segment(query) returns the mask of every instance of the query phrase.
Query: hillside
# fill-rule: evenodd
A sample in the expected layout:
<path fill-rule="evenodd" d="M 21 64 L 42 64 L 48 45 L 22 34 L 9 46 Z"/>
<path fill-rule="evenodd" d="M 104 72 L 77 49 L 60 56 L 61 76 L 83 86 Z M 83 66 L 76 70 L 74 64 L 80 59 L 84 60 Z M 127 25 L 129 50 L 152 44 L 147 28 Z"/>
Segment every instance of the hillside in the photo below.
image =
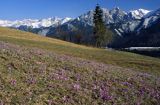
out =
<path fill-rule="evenodd" d="M 86 105 L 95 104 L 95 105 L 102 104 L 156 104 L 160 103 L 159 101 L 160 91 L 159 86 L 160 88 L 160 59 L 134 54 L 132 53 L 116 51 L 108 49 L 99 49 L 75 44 L 55 39 L 48 38 L 36 35 L 31 33 L 5 28 L 0 28 L 0 96 L 0 102 L 7 104 L 36 104 L 40 105 L 42 104 L 57 105 L 62 104 L 69 105 L 71 104 L 78 105 L 88 104 Z"/>

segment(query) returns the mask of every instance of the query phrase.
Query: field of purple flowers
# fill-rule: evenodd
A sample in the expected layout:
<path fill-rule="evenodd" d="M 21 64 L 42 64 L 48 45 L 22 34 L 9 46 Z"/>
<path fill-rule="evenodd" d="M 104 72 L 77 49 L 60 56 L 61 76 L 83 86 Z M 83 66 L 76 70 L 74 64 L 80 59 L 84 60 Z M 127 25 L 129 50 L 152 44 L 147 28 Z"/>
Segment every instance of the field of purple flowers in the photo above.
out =
<path fill-rule="evenodd" d="M 43 50 L 36 48 L 28 48 L 23 46 L 15 45 L 3 42 L 0 42 L 0 105 L 7 105 L 9 104 L 14 105 L 18 104 L 25 105 L 33 104 L 40 105 L 87 105 L 160 105 L 160 77 L 152 74 L 147 73 L 143 73 L 137 70 L 129 69 L 105 64 L 74 57 L 59 54 Z"/>

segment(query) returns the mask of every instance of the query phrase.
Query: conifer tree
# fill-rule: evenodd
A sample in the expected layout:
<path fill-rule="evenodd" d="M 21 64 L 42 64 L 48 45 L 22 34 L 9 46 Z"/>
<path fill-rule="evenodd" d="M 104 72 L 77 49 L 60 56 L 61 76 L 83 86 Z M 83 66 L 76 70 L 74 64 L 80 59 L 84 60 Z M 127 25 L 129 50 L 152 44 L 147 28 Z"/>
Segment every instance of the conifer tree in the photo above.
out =
<path fill-rule="evenodd" d="M 93 20 L 94 26 L 93 32 L 94 30 L 93 35 L 94 33 L 94 45 L 97 47 L 106 47 L 107 44 L 111 41 L 112 37 L 112 32 L 107 29 L 103 20 L 103 12 L 100 6 L 97 4 L 96 8 L 95 8 Z"/>

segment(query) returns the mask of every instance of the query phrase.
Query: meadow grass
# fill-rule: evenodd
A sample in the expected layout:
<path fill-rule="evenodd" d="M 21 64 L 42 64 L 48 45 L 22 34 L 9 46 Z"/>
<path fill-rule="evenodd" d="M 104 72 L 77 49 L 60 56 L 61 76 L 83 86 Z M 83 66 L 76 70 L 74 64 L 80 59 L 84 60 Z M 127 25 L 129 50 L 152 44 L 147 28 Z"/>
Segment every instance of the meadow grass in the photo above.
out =
<path fill-rule="evenodd" d="M 43 49 L 48 50 L 61 54 L 69 55 L 71 56 L 78 57 L 86 59 L 93 60 L 107 64 L 117 65 L 123 67 L 137 69 L 146 72 L 152 73 L 156 75 L 159 75 L 160 73 L 160 59 L 144 56 L 132 53 L 119 51 L 106 49 L 101 49 L 90 47 L 79 45 L 68 42 L 46 37 L 36 35 L 28 32 L 24 32 L 17 30 L 5 28 L 0 28 L 0 40 L 3 41 L 16 44 L 25 46 L 30 47 L 35 47 Z"/>
<path fill-rule="evenodd" d="M 160 71 L 160 60 L 155 58 L 140 55 L 131 53 L 112 50 L 106 49 L 101 49 L 79 45 L 55 39 L 39 36 L 35 34 L 20 31 L 12 29 L 4 28 L 0 28 L 0 104 L 13 105 L 19 104 L 22 105 L 90 105 L 124 105 L 137 105 L 141 104 L 148 105 L 156 105 L 160 103 Z"/>
<path fill-rule="evenodd" d="M 30 48 L 23 46 L 16 45 L 0 41 L 0 78 L 0 103 L 7 105 L 114 105 L 136 105 L 140 104 L 145 105 L 158 105 L 160 102 L 159 98 L 160 92 L 160 78 L 147 73 L 143 73 L 139 71 L 135 71 L 131 69 L 127 69 L 120 67 L 109 65 L 92 61 L 59 54 L 54 53 L 51 51 L 45 51 L 38 48 Z"/>

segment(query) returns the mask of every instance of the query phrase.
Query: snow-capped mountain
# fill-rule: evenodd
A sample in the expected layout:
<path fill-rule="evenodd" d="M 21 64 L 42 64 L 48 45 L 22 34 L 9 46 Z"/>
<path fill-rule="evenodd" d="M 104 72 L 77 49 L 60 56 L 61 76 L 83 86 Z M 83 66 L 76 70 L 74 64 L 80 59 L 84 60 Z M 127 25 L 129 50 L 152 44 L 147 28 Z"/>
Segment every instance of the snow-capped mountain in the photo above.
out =
<path fill-rule="evenodd" d="M 93 33 L 93 17 L 94 11 L 92 10 L 81 15 L 74 19 L 68 18 L 56 18 L 58 17 L 52 18 L 38 20 L 38 19 L 33 20 L 31 19 L 27 19 L 20 21 L 14 21 L 0 20 L 0 26 L 7 27 L 15 28 L 20 30 L 27 31 L 31 32 L 50 37 L 54 37 L 63 39 L 68 41 L 77 42 L 77 37 L 80 38 L 78 41 L 86 42 L 90 41 L 91 38 Z M 127 12 L 124 11 L 117 7 L 110 10 L 103 8 L 103 18 L 106 25 L 110 30 L 114 32 L 117 37 L 121 39 L 121 43 L 125 45 L 130 45 L 125 43 L 128 41 L 129 42 L 133 42 L 133 43 L 140 38 L 145 39 L 145 35 L 149 35 L 147 33 L 153 34 L 154 38 L 158 38 L 159 33 L 160 33 L 159 29 L 160 19 L 160 9 L 154 10 L 156 11 L 151 11 L 143 9 L 134 10 Z M 146 41 L 150 40 L 153 38 L 149 36 L 147 37 L 151 39 L 146 39 Z M 122 45 L 118 43 L 118 45 L 120 45 L 121 46 Z M 141 42 L 137 42 L 137 44 L 139 43 Z M 145 44 L 146 42 L 142 43 Z"/>
<path fill-rule="evenodd" d="M 124 11 L 119 8 L 115 8 L 111 10 L 103 9 L 104 16 L 103 18 L 107 27 L 111 30 L 113 31 L 120 41 L 118 40 L 116 44 L 116 46 L 119 45 L 119 47 L 123 47 L 122 46 L 126 47 L 127 45 L 130 46 L 135 46 L 133 45 L 142 46 L 157 46 L 160 41 L 155 41 L 155 43 L 153 43 L 156 38 L 159 39 L 159 35 L 160 31 L 159 32 L 160 16 L 160 9 L 158 9 L 154 11 L 152 11 L 141 9 L 136 10 L 127 12 Z M 77 42 L 77 35 L 81 35 L 83 36 L 78 36 L 83 43 L 88 42 L 92 38 L 93 30 L 93 15 L 94 11 L 90 11 L 70 21 L 65 24 L 59 26 L 57 31 L 57 28 L 48 28 L 47 33 L 44 33 L 49 37 L 54 37 L 73 42 Z"/>
<path fill-rule="evenodd" d="M 106 21 L 105 19 L 106 23 L 106 24 L 110 24 L 113 23 L 111 24 L 116 23 L 120 23 L 125 21 L 126 20 L 127 12 L 126 12 L 122 10 L 118 7 L 114 8 L 108 12 L 110 13 L 108 15 L 107 12 L 106 13 L 103 9 L 104 13 L 104 16 L 109 18 L 107 20 L 105 17 Z M 108 21 L 108 22 L 107 23 L 107 21 Z"/>
<path fill-rule="evenodd" d="M 109 10 L 104 8 L 102 9 L 103 11 L 103 15 L 104 13 L 103 18 L 106 24 L 110 24 L 117 23 L 124 21 L 124 19 L 127 14 L 126 12 L 119 9 L 120 8 L 115 8 L 111 10 Z M 86 13 L 78 17 L 74 20 L 72 21 L 79 22 L 85 23 L 85 25 L 88 25 L 93 26 L 93 17 L 94 11 L 92 10 L 90 11 L 89 11 Z"/>
<path fill-rule="evenodd" d="M 0 26 L 5 27 L 10 27 L 12 24 L 12 22 L 7 20 L 0 20 Z"/>
<path fill-rule="evenodd" d="M 74 19 L 70 18 L 60 18 L 56 17 L 52 18 L 37 20 L 39 19 L 26 19 L 19 21 L 14 21 L 0 20 L 0 26 L 6 27 L 10 27 L 15 28 L 26 31 L 29 29 L 27 28 L 31 28 L 34 30 L 33 32 L 40 34 L 43 35 L 47 34 L 51 30 L 53 33 L 52 29 L 58 26 L 60 26 L 65 27 L 62 25 L 67 25 L 65 26 L 68 30 L 69 31 L 82 28 L 83 27 L 93 26 L 93 17 L 94 11 L 92 10 Z M 147 17 L 146 13 L 147 14 L 155 14 L 148 10 L 142 9 L 135 10 L 127 12 L 124 11 L 117 7 L 110 10 L 104 8 L 102 9 L 103 11 L 104 16 L 103 18 L 107 26 L 111 28 L 115 32 L 119 35 L 121 35 L 121 34 L 135 31 L 139 25 L 139 24 L 143 24 L 141 23 L 141 19 L 145 16 Z M 156 18 L 154 17 L 150 18 L 152 19 L 145 20 L 144 25 L 145 28 L 147 22 L 148 24 L 149 22 L 154 20 Z M 36 32 L 35 32 L 35 28 L 36 30 Z M 37 30 L 38 29 L 40 30 Z"/>
<path fill-rule="evenodd" d="M 121 36 L 123 33 L 127 33 L 135 31 L 139 26 L 141 23 L 141 19 L 147 14 L 151 12 L 149 10 L 141 9 L 136 10 L 132 11 L 126 12 L 117 7 L 110 10 L 104 8 L 102 9 L 103 11 L 104 16 L 103 18 L 107 27 L 111 29 L 117 34 Z M 76 18 L 71 21 L 66 23 L 67 24 L 60 26 L 63 27 L 62 30 L 64 27 L 67 28 L 63 30 L 69 29 L 68 31 L 81 29 L 83 27 L 87 28 L 88 27 L 92 26 L 93 28 L 93 17 L 94 11 L 92 10 Z M 48 34 L 52 34 L 58 33 L 53 31 L 53 30 L 57 31 L 55 29 L 51 28 L 50 27 Z"/>
<path fill-rule="evenodd" d="M 139 30 L 150 27 L 153 23 L 154 25 L 156 21 L 157 22 L 158 19 L 160 19 L 160 9 L 156 9 L 158 10 L 152 11 L 150 12 L 143 17 L 143 20 L 140 28 L 139 29 Z"/>
<path fill-rule="evenodd" d="M 40 19 L 42 20 L 34 19 L 26 19 L 19 21 L 18 20 L 14 21 L 2 20 L 0 20 L 0 26 L 4 27 L 8 27 L 19 28 L 21 26 L 25 26 L 33 28 L 49 27 L 51 26 L 54 27 L 58 25 L 61 25 L 73 19 L 67 17 L 62 19 L 63 18 L 59 18 L 55 17 L 54 18 Z"/>
<path fill-rule="evenodd" d="M 144 16 L 150 12 L 151 11 L 143 9 L 139 9 L 137 10 L 133 10 L 128 13 L 129 18 L 134 19 L 140 19 L 144 17 Z"/>
<path fill-rule="evenodd" d="M 149 12 L 149 13 L 144 16 L 139 20 L 134 20 L 134 23 L 132 20 L 131 24 L 134 25 L 135 23 L 139 23 L 136 25 L 135 24 L 136 27 L 132 32 L 124 33 L 123 34 L 124 37 L 119 38 L 119 39 L 113 42 L 116 42 L 112 44 L 112 48 L 113 46 L 118 47 L 116 46 L 121 47 L 129 47 L 133 46 L 138 47 L 159 47 L 160 45 L 160 9 L 157 9 L 157 10 Z"/>

